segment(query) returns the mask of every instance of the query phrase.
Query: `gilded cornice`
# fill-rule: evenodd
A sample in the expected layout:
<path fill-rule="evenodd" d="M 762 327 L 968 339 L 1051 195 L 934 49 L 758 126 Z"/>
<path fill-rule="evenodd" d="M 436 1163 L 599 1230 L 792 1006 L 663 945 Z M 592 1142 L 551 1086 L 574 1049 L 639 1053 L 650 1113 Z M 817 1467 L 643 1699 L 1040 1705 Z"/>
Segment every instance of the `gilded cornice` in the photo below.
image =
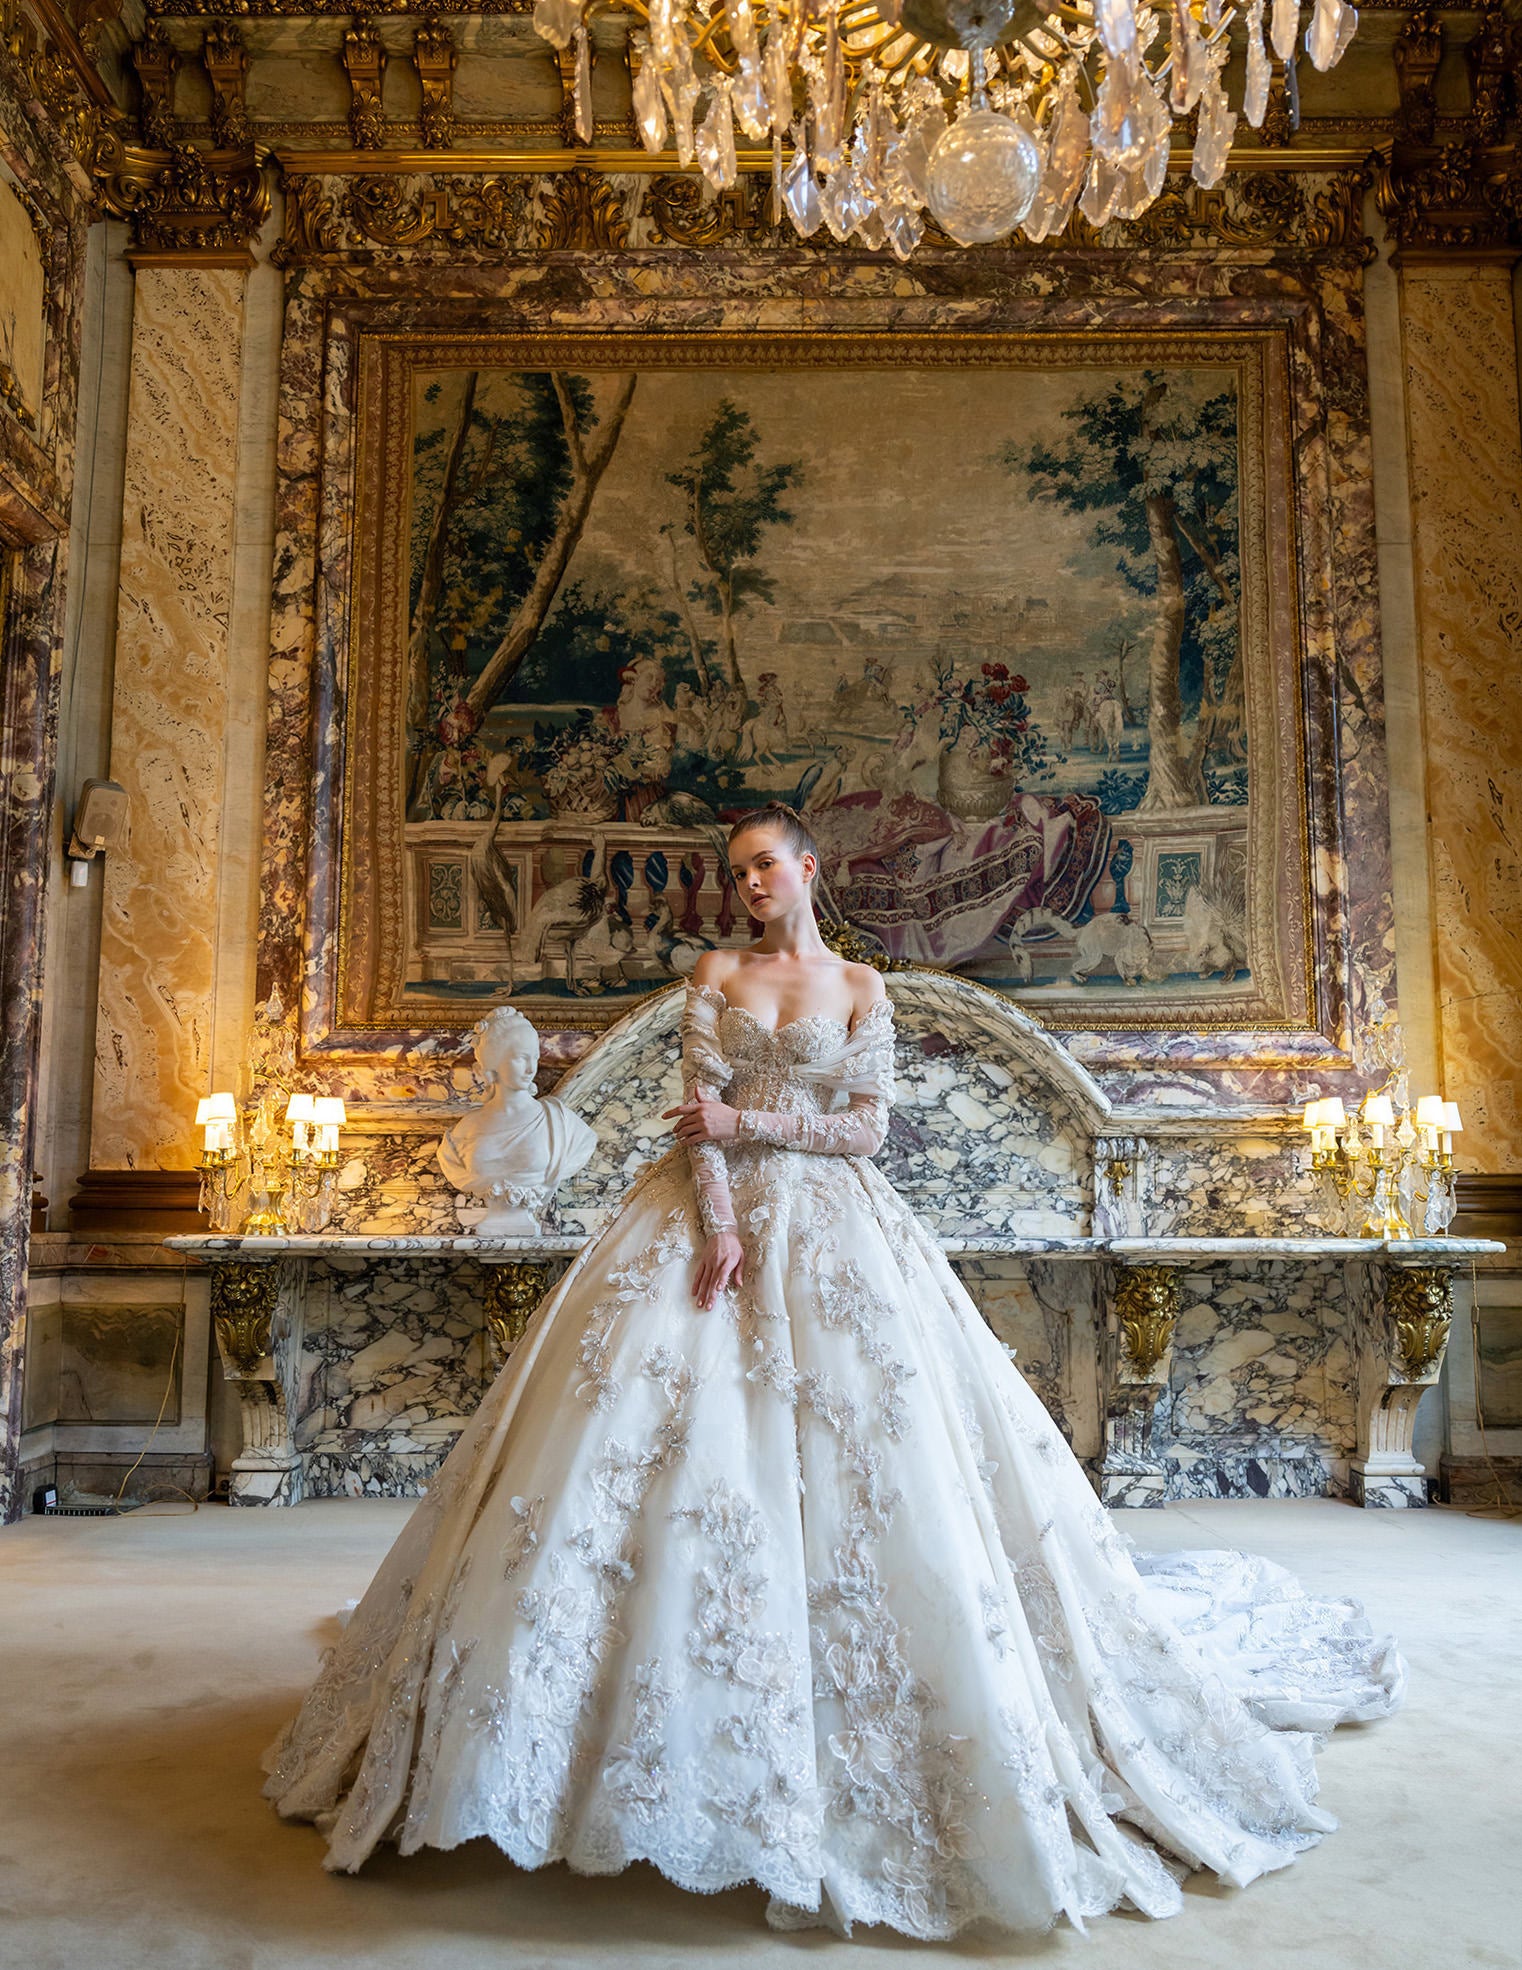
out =
<path fill-rule="evenodd" d="M 285 153 L 285 230 L 275 256 L 285 266 L 335 264 L 377 257 L 477 263 L 527 251 L 606 251 L 722 247 L 837 255 L 863 252 L 820 237 L 806 245 L 772 219 L 770 177 L 750 172 L 731 190 L 717 194 L 700 178 L 630 152 L 619 170 L 574 151 L 558 161 L 530 154 L 505 169 L 499 156 L 473 169 L 459 152 L 446 159 L 415 152 L 406 170 L 395 167 L 402 154 L 368 158 L 369 171 L 312 170 L 310 157 Z M 1373 252 L 1362 226 L 1363 197 L 1372 179 L 1362 164 L 1337 170 L 1236 172 L 1213 191 L 1201 191 L 1181 168 L 1139 220 L 1095 229 L 1077 215 L 1061 238 L 1036 247 L 1019 240 L 977 253 L 995 259 L 1066 252 L 1276 253 L 1346 254 L 1365 262 Z M 918 256 L 966 253 L 931 230 Z"/>

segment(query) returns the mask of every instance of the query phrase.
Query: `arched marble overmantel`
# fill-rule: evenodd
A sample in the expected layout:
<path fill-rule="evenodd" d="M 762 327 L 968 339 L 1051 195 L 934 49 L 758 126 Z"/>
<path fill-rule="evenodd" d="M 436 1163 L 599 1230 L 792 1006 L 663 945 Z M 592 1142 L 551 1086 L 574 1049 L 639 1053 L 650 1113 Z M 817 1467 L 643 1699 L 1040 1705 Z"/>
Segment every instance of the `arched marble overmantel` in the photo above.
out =
<path fill-rule="evenodd" d="M 1046 1031 L 997 994 L 950 974 L 907 969 L 886 978 L 897 1024 L 898 1097 L 889 1139 L 877 1160 L 936 1235 L 1086 1236 L 1091 1230 L 1093 1139 L 1110 1124 L 1111 1105 L 1097 1084 Z M 555 1089 L 599 1132 L 599 1149 L 587 1167 L 558 1197 L 559 1223 L 569 1230 L 594 1230 L 639 1170 L 664 1149 L 670 1125 L 658 1118 L 680 1098 L 678 1036 L 685 987 L 658 994 L 606 1032 Z"/>

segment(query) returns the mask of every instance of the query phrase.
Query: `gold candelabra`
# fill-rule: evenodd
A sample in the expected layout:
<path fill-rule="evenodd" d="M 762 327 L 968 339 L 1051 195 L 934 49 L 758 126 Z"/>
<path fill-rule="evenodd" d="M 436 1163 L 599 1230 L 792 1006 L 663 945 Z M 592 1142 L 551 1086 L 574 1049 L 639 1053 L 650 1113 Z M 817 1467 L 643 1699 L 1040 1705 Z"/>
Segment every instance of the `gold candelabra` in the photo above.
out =
<path fill-rule="evenodd" d="M 1418 1236 L 1413 1224 L 1419 1215 L 1421 1236 L 1445 1233 L 1456 1209 L 1452 1137 L 1464 1128 L 1457 1105 L 1436 1095 L 1425 1095 L 1410 1104 L 1403 1038 L 1396 1018 L 1376 991 L 1369 1006 L 1368 1044 L 1385 1077 L 1349 1114 L 1341 1097 L 1312 1099 L 1305 1107 L 1301 1124 L 1310 1136 L 1311 1164 L 1345 1230 L 1360 1229 L 1364 1236 L 1398 1240 Z"/>
<path fill-rule="evenodd" d="M 337 1173 L 343 1161 L 339 1134 L 347 1118 L 342 1099 L 289 1092 L 283 1115 L 279 1112 L 279 1090 L 267 1089 L 243 1118 L 232 1093 L 215 1093 L 199 1103 L 196 1123 L 204 1129 L 200 1202 L 214 1232 L 236 1230 L 240 1202 L 246 1195 L 248 1207 L 242 1230 L 251 1236 L 319 1232 L 330 1222 Z"/>

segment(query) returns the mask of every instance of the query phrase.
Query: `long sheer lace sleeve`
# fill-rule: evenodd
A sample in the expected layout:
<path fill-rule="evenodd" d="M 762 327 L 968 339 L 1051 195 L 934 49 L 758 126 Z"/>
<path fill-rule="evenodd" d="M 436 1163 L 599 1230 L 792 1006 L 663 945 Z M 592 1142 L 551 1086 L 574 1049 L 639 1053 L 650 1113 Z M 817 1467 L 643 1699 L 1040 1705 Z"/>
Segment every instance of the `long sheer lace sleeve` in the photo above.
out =
<path fill-rule="evenodd" d="M 859 1019 L 839 1052 L 810 1062 L 795 1070 L 799 1077 L 817 1084 L 825 1097 L 848 1097 L 845 1108 L 821 1114 L 739 1110 L 738 1139 L 819 1154 L 874 1155 L 886 1138 L 894 1090 L 893 1023 L 891 1001 L 877 1000 Z"/>
<path fill-rule="evenodd" d="M 718 1040 L 718 1018 L 723 996 L 702 985 L 688 984 L 681 1029 L 681 1053 L 684 1100 L 696 1097 L 716 1099 L 732 1079 L 732 1069 L 723 1057 Z M 689 1144 L 689 1156 L 695 1186 L 699 1219 L 706 1235 L 736 1228 L 724 1152 L 718 1143 L 707 1141 Z"/>

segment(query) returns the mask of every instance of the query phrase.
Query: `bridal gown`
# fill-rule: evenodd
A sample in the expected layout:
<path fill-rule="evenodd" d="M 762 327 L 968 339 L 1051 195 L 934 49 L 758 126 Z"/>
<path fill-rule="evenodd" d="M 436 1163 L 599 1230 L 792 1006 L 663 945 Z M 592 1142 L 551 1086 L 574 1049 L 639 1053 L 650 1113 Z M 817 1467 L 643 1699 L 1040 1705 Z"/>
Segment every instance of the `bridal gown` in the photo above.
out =
<path fill-rule="evenodd" d="M 1388 1713 L 1401 1695 L 1401 1660 L 1350 1601 L 1312 1601 L 1284 1571 L 1240 1553 L 1137 1556 L 1112 1524 L 1065 1441 L 916 1217 L 874 1165 L 892 1099 L 892 1006 L 879 1001 L 854 1027 L 814 1014 L 772 1030 L 707 987 L 687 988 L 683 1079 L 742 1110 L 740 1141 L 671 1151 L 652 1164 L 548 1296 L 386 1559 L 267 1764 L 276 1807 L 326 1831 L 329 1868 L 356 1870 L 383 1839 L 408 1852 L 486 1837 L 524 1868 L 559 1860 L 592 1875 L 644 1860 L 689 1891 L 759 1883 L 774 1926 L 884 1924 L 917 1938 L 948 1938 L 973 1920 L 1026 1931 L 1128 1905 L 1155 1917 L 1174 1913 L 1189 1868 L 1241 1885 L 1288 1862 L 1336 1825 L 1314 1802 L 1316 1732 Z M 708 1228 L 735 1223 L 746 1253 L 743 1284 L 701 1311 L 691 1287 Z"/>

